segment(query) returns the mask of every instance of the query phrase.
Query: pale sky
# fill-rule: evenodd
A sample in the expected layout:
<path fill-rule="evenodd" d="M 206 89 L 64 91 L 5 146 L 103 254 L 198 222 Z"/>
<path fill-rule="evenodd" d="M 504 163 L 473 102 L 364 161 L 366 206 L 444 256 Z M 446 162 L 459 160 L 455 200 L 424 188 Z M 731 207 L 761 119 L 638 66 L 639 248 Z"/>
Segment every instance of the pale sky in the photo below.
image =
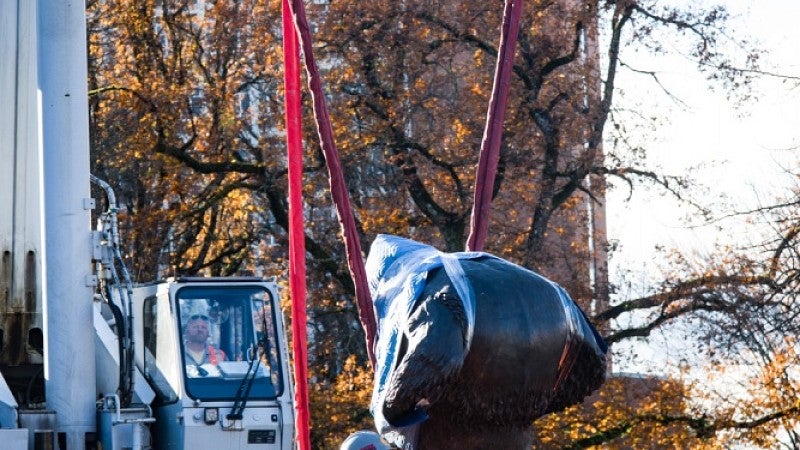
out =
<path fill-rule="evenodd" d="M 736 109 L 721 90 L 711 91 L 704 79 L 686 59 L 670 58 L 667 64 L 632 54 L 626 61 L 640 69 L 659 70 L 662 83 L 687 104 L 684 108 L 660 94 L 641 77 L 625 75 L 627 100 L 668 117 L 668 122 L 661 125 L 653 135 L 648 136 L 648 158 L 652 167 L 661 167 L 667 173 L 682 174 L 692 167 L 705 166 L 694 175 L 705 185 L 707 192 L 700 200 L 718 205 L 733 203 L 741 210 L 769 203 L 772 195 L 779 195 L 795 182 L 800 151 L 787 149 L 800 147 L 800 91 L 800 81 L 786 82 L 769 76 L 757 82 L 753 90 L 753 99 Z M 628 190 L 616 189 L 608 193 L 608 238 L 619 241 L 620 249 L 610 260 L 611 280 L 619 282 L 622 272 L 633 270 L 635 275 L 626 277 L 631 286 L 619 293 L 620 298 L 632 298 L 646 294 L 651 283 L 660 279 L 658 272 L 665 263 L 654 256 L 653 246 L 677 247 L 696 256 L 699 267 L 702 255 L 719 243 L 747 244 L 754 233 L 735 220 L 724 221 L 722 232 L 714 227 L 688 228 L 684 220 L 688 210 L 653 189 L 635 191 L 630 202 L 623 202 Z M 732 14 L 733 32 L 745 34 L 766 50 L 761 59 L 762 70 L 800 77 L 800 27 L 795 26 L 800 14 L 800 1 L 796 0 L 722 1 Z M 674 336 L 656 333 L 651 340 L 651 346 L 639 345 L 614 349 L 623 354 L 635 352 L 643 358 L 640 364 L 625 363 L 624 358 L 615 359 L 615 371 L 659 371 L 663 363 L 673 363 L 685 355 L 686 347 L 672 344 Z M 785 172 L 784 168 L 792 169 L 795 178 Z M 633 89 L 643 89 L 639 97 Z"/>

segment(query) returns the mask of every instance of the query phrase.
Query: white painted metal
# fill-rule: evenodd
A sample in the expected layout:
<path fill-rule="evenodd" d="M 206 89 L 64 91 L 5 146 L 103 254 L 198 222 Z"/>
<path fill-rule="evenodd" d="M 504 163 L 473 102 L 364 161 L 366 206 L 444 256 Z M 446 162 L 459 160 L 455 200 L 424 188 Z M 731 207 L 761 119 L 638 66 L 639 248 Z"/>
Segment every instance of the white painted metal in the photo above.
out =
<path fill-rule="evenodd" d="M 0 313 L 2 313 L 7 301 L 5 292 L 10 292 L 11 274 L 11 267 L 6 267 L 5 263 L 10 263 L 9 258 L 12 246 L 13 226 L 14 171 L 15 145 L 16 102 L 17 32 L 17 1 L 1 1 L 0 6 L 0 106 L 0 141 L 0 173 Z M 5 260 L 2 256 L 8 252 Z"/>
<path fill-rule="evenodd" d="M 92 297 L 93 289 L 85 284 L 91 272 L 91 256 L 90 211 L 84 208 L 84 199 L 89 198 L 89 153 L 85 3 L 60 0 L 38 0 L 39 72 L 44 168 L 46 259 L 46 346 L 45 378 L 48 408 L 54 410 L 57 416 L 57 432 L 66 434 L 68 450 L 85 448 L 85 434 L 95 430 L 95 351 Z"/>
<path fill-rule="evenodd" d="M 6 1 L 0 4 L 0 159 L 0 262 L 0 317 L 3 325 L 9 325 L 9 320 L 17 320 L 15 327 L 5 327 L 4 341 L 8 347 L 2 362 L 9 364 L 42 363 L 41 354 L 26 346 L 28 329 L 42 327 L 40 287 L 41 278 L 42 220 L 41 159 L 39 151 L 37 84 L 36 3 L 28 1 Z M 14 335 L 9 334 L 9 328 L 16 330 Z"/>
<path fill-rule="evenodd" d="M 17 422 L 18 416 L 17 409 L 18 405 L 1 372 L 0 374 L 0 429 L 4 429 L 17 428 L 18 424 Z"/>
<path fill-rule="evenodd" d="M 98 302 L 94 302 L 94 312 L 95 346 L 96 378 L 96 394 L 97 398 L 115 394 L 119 386 L 119 362 L 118 339 L 115 333 L 111 329 L 100 311 L 100 306 Z"/>
<path fill-rule="evenodd" d="M 20 337 L 22 342 L 27 342 L 27 332 L 33 328 L 43 329 L 41 296 L 43 233 L 43 195 L 38 123 L 37 54 L 36 2 L 20 0 L 18 13 L 17 88 L 16 156 L 15 163 L 14 238 L 13 253 L 14 257 L 13 306 L 15 312 L 24 312 L 26 316 Z M 42 363 L 42 355 L 26 345 L 24 361 L 28 363 Z"/>
<path fill-rule="evenodd" d="M 25 429 L 0 429 L 0 442 L 2 442 L 3 448 L 5 450 L 28 450 L 29 430 Z"/>
<path fill-rule="evenodd" d="M 15 110 L 16 94 L 17 3 L 16 1 L 0 1 L 0 105 L 8 105 L 0 107 L 0 161 L 4 161 L 0 166 L 0 318 L 5 318 L 10 300 L 13 261 L 11 259 L 13 228 L 13 212 L 14 186 L 15 130 L 16 114 Z"/>
<path fill-rule="evenodd" d="M 95 301 L 94 309 L 95 348 L 96 352 L 95 358 L 96 364 L 96 394 L 98 398 L 115 394 L 119 386 L 119 365 L 118 338 L 108 325 L 105 318 L 100 312 L 100 305 Z M 134 402 L 150 405 L 156 395 L 137 368 L 133 375 L 135 379 L 134 386 Z"/>

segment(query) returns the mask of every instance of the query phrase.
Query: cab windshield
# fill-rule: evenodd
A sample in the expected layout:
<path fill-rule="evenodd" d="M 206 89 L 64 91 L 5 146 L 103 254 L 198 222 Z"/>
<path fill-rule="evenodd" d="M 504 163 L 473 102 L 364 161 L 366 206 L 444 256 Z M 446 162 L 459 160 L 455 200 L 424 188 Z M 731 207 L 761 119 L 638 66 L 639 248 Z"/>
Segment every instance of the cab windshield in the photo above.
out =
<path fill-rule="evenodd" d="M 251 383 L 248 398 L 254 399 L 276 398 L 282 391 L 278 350 L 272 298 L 269 291 L 260 286 L 201 286 L 185 286 L 177 292 L 184 373 L 188 395 L 197 400 L 233 400 L 243 383 Z"/>

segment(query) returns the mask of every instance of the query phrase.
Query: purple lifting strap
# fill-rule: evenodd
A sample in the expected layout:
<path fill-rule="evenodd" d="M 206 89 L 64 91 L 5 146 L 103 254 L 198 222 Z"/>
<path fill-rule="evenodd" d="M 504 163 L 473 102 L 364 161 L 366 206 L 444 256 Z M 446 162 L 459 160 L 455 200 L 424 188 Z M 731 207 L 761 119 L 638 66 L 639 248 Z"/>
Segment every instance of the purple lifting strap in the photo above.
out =
<path fill-rule="evenodd" d="M 511 74 L 523 2 L 522 0 L 506 0 L 505 4 L 500 44 L 498 54 L 492 94 L 488 110 L 484 136 L 481 147 L 475 185 L 473 209 L 470 222 L 471 230 L 466 247 L 466 251 L 482 251 L 486 238 L 495 177 L 498 161 Z"/>
<path fill-rule="evenodd" d="M 302 1 L 298 0 L 289 1 L 295 27 L 299 35 L 313 101 L 313 110 L 321 146 L 329 173 L 330 189 L 339 219 L 346 251 L 349 269 L 354 282 L 356 298 L 361 322 L 365 331 L 368 356 L 374 367 L 375 361 L 373 351 L 376 329 L 376 322 L 369 291 L 360 242 L 337 150 L 334 143 L 332 127 L 330 122 L 320 75 L 313 56 L 311 36 Z"/>
<path fill-rule="evenodd" d="M 368 355 L 374 367 L 375 361 L 373 352 L 376 330 L 375 316 L 369 292 L 360 243 L 349 198 L 333 136 L 320 75 L 314 59 L 310 32 L 302 0 L 289 0 L 294 24 L 300 38 L 308 76 L 308 83 L 312 94 L 314 114 L 321 146 L 329 172 L 331 192 L 342 230 L 349 268 L 353 279 L 361 323 L 365 331 Z M 467 250 L 481 250 L 485 240 L 494 181 L 498 159 L 510 78 L 522 7 L 522 0 L 506 0 L 505 5 L 500 45 L 492 95 L 487 115 L 487 120 L 476 179 L 475 196 L 471 221 L 471 231 L 467 246 Z"/>

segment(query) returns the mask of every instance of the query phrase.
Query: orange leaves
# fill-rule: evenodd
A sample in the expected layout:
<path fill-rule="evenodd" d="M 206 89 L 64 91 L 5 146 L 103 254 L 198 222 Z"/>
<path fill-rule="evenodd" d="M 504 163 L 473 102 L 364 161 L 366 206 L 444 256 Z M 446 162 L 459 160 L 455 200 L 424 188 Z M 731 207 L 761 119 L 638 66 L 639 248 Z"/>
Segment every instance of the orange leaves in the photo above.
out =
<path fill-rule="evenodd" d="M 600 390 L 590 397 L 581 405 L 577 405 L 562 412 L 539 419 L 534 425 L 543 448 L 584 448 L 596 445 L 611 449 L 638 448 L 680 449 L 687 448 L 714 448 L 713 441 L 704 441 L 696 439 L 692 430 L 684 425 L 679 418 L 685 415 L 685 390 L 678 381 L 653 377 L 632 377 L 620 375 L 607 380 Z"/>
<path fill-rule="evenodd" d="M 209 270 L 220 275 L 229 270 L 253 268 L 253 259 L 246 251 L 264 225 L 264 202 L 252 194 L 261 181 L 227 171 L 231 165 L 240 164 L 246 174 L 261 173 L 268 165 L 279 171 L 282 165 L 281 148 L 274 145 L 280 137 L 263 134 L 275 108 L 270 80 L 278 77 L 279 68 L 266 65 L 279 51 L 271 26 L 279 16 L 279 4 L 263 0 L 180 4 L 149 1 L 111 0 L 91 3 L 89 10 L 91 89 L 96 92 L 92 107 L 94 171 L 113 183 L 123 198 L 135 203 L 130 246 L 143 279 L 151 278 L 167 258 L 180 269 L 192 273 Z M 251 261 L 243 265 L 241 258 Z"/>
<path fill-rule="evenodd" d="M 461 119 L 456 117 L 453 120 L 450 126 L 451 132 L 445 137 L 444 146 L 443 145 L 444 151 L 455 152 L 460 151 L 465 141 L 474 131 L 467 127 Z"/>
<path fill-rule="evenodd" d="M 372 372 L 357 364 L 355 356 L 351 355 L 345 359 L 341 373 L 333 382 L 316 383 L 310 394 L 312 424 L 314 437 L 318 447 L 323 448 L 337 448 L 348 435 L 355 431 L 374 428 L 367 408 L 372 392 Z"/>
<path fill-rule="evenodd" d="M 483 67 L 486 56 L 484 51 L 480 49 L 478 49 L 473 52 L 473 64 L 478 68 Z"/>
<path fill-rule="evenodd" d="M 285 274 L 285 164 L 281 89 L 280 1 L 268 0 L 219 0 L 215 2 L 157 2 L 153 0 L 110 0 L 88 3 L 93 172 L 119 189 L 127 256 L 139 281 L 176 273 L 258 273 Z M 365 243 L 377 233 L 399 234 L 452 250 L 462 250 L 472 201 L 475 168 L 491 83 L 501 9 L 485 2 L 439 2 L 378 0 L 371 2 L 309 2 L 308 7 L 324 69 L 331 117 Z M 591 43 L 594 8 L 583 1 L 529 1 L 515 63 L 487 250 L 532 268 L 563 284 L 579 302 L 598 300 L 590 271 L 589 205 L 603 205 L 603 191 L 584 181 L 602 162 L 587 141 L 607 115 L 599 103 L 599 63 L 572 49 Z M 312 366 L 316 371 L 314 427 L 317 441 L 334 449 L 351 430 L 370 427 L 366 405 L 372 378 L 348 356 L 363 351 L 362 331 L 357 326 L 339 236 L 314 130 L 305 122 L 307 170 L 303 186 L 309 245 L 309 326 L 313 331 Z M 631 398 L 636 380 L 612 380 L 589 404 L 537 422 L 544 441 L 553 446 L 606 439 L 608 447 L 657 448 L 714 447 L 715 439 L 698 439 L 683 401 L 685 389 L 679 382 L 663 379 L 647 380 L 646 394 Z M 666 275 L 662 288 L 680 287 L 700 299 L 704 282 L 713 281 L 726 301 L 735 294 L 760 295 L 765 289 L 758 277 L 765 265 L 754 252 L 747 259 L 721 248 L 718 257 L 706 259 L 668 254 L 673 272 Z M 732 421 L 782 411 L 798 399 L 796 343 L 784 343 L 757 369 L 747 389 L 752 401 L 716 411 L 719 419 Z M 691 300 L 657 304 L 659 315 L 691 310 Z M 775 420 L 787 429 L 796 426 L 796 414 Z M 769 444 L 767 432 L 742 438 Z M 638 163 L 638 154 L 615 156 Z M 580 190 L 591 187 L 596 201 Z M 786 240 L 785 253 L 797 246 Z M 760 314 L 756 307 L 740 314 Z M 587 26 L 579 37 L 577 23 Z"/>
<path fill-rule="evenodd" d="M 395 208 L 388 211 L 382 210 L 360 211 L 361 223 L 365 229 L 374 230 L 381 230 L 382 233 L 394 234 L 404 236 L 409 234 L 408 213 L 399 208 Z"/>

